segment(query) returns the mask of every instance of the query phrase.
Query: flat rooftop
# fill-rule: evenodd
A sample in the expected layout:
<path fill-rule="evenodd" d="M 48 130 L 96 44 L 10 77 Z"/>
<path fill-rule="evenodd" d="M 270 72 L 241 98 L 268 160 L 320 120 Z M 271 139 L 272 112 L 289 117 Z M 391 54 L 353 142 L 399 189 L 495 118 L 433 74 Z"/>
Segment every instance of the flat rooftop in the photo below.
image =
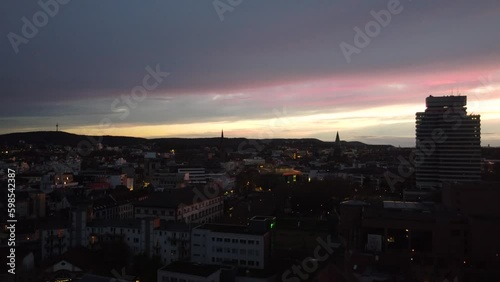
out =
<path fill-rule="evenodd" d="M 173 222 L 162 220 L 160 220 L 160 225 L 158 229 L 163 231 L 164 230 L 168 231 L 185 232 L 190 232 L 190 225 L 182 222 Z"/>
<path fill-rule="evenodd" d="M 160 267 L 160 271 L 166 271 L 191 275 L 202 277 L 207 277 L 220 270 L 220 266 L 212 265 L 200 264 L 188 262 L 177 261 L 169 264 L 161 268 Z"/>
<path fill-rule="evenodd" d="M 196 194 L 192 187 L 186 187 L 188 188 L 176 189 L 168 189 L 162 192 L 154 192 L 149 195 L 148 199 L 136 202 L 133 207 L 145 207 L 168 208 L 178 208 L 181 204 L 190 205 L 200 202 L 203 200 L 209 200 L 214 199 L 222 195 L 222 189 L 219 194 L 212 197 L 212 195 L 204 197 L 203 193 L 204 187 L 196 192 Z M 212 191 L 211 189 L 208 191 Z M 201 192 L 201 196 L 199 195 Z"/>
<path fill-rule="evenodd" d="M 346 200 L 348 201 L 344 201 L 340 203 L 340 205 L 357 206 L 364 206 L 369 205 L 368 203 L 363 201 L 357 200 Z"/>
<path fill-rule="evenodd" d="M 193 228 L 196 229 L 202 229 L 209 230 L 213 232 L 226 233 L 241 234 L 258 235 L 262 235 L 266 233 L 267 233 L 267 231 L 257 230 L 253 230 L 248 227 L 250 226 L 242 225 L 241 225 L 219 224 L 204 224 Z"/>
<path fill-rule="evenodd" d="M 317 218 L 303 217 L 288 217 L 284 218 L 277 218 L 275 225 L 276 231 L 293 230 L 297 230 L 305 232 L 305 231 L 322 232 L 329 232 L 332 227 L 332 223 L 327 220 L 321 220 Z"/>
<path fill-rule="evenodd" d="M 389 209 L 410 210 L 430 210 L 431 208 L 427 205 L 423 203 L 419 202 L 398 201 L 383 201 L 383 205 L 384 209 Z"/>
<path fill-rule="evenodd" d="M 430 96 L 426 98 L 426 103 L 427 107 L 440 107 L 449 106 L 453 107 L 464 106 L 467 104 L 467 96 Z"/>
<path fill-rule="evenodd" d="M 259 221 L 274 220 L 277 218 L 273 216 L 255 216 L 250 219 L 250 220 L 255 221 Z"/>
<path fill-rule="evenodd" d="M 141 219 L 135 219 L 129 218 L 131 219 L 119 219 L 121 220 L 113 219 L 95 219 L 88 223 L 88 227 L 106 227 L 131 228 L 140 229 L 141 227 Z"/>

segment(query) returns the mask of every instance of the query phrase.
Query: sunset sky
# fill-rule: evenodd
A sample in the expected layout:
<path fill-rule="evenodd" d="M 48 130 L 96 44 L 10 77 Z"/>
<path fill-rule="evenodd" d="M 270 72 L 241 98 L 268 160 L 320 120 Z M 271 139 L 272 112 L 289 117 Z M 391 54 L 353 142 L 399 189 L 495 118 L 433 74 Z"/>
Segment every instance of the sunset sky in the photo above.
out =
<path fill-rule="evenodd" d="M 344 42 L 354 46 L 355 27 L 361 28 L 374 19 L 371 11 L 387 10 L 389 1 L 324 0 L 294 1 L 246 0 L 220 15 L 212 1 L 166 1 L 96 0 L 74 1 L 59 6 L 57 13 L 15 52 L 8 35 L 12 32 L 22 37 L 23 17 L 33 22 L 33 15 L 42 9 L 36 1 L 7 0 L 0 3 L 0 28 L 3 38 L 0 42 L 0 83 L 2 101 L 0 105 L 0 133 L 54 130 L 57 122 L 61 131 L 81 134 L 150 137 L 216 137 L 223 128 L 225 137 L 276 138 L 318 138 L 325 141 L 333 141 L 338 130 L 342 140 L 409 146 L 415 143 L 415 112 L 425 110 L 425 97 L 460 93 L 468 96 L 468 112 L 481 115 L 482 145 L 500 146 L 500 6 L 497 0 L 468 1 L 464 0 L 421 1 L 401 0 L 399 14 L 392 14 L 389 22 L 366 46 L 346 60 L 339 45 Z M 140 100 L 123 100 L 135 88 L 143 85 L 148 67 L 170 73 Z"/>

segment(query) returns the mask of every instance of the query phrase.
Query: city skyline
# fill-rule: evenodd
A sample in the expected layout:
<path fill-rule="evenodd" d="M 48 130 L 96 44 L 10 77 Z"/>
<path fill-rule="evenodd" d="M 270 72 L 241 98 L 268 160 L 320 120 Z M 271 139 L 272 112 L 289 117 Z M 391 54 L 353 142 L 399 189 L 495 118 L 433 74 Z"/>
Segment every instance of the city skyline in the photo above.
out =
<path fill-rule="evenodd" d="M 333 141 L 338 130 L 342 140 L 415 147 L 415 113 L 425 110 L 424 99 L 429 96 L 467 95 L 469 113 L 481 114 L 482 146 L 500 146 L 498 126 L 500 119 L 500 38 L 496 29 L 500 7 L 493 1 L 474 3 L 462 1 L 423 2 L 397 1 L 396 10 L 367 44 L 349 56 L 343 53 L 342 42 L 356 47 L 356 27 L 363 29 L 395 1 L 373 3 L 337 1 L 280 4 L 247 0 L 223 13 L 211 3 L 125 3 L 85 1 L 85 3 L 67 2 L 25 43 L 13 44 L 9 36 L 3 37 L 0 54 L 5 67 L 0 70 L 0 80 L 5 96 L 0 109 L 0 133 L 52 130 L 59 124 L 59 130 L 78 134 L 146 137 L 218 137 L 222 128 L 226 137 L 269 138 L 317 138 L 324 141 Z M 35 2 L 30 4 L 13 2 L 0 13 L 4 21 L 0 28 L 3 34 L 23 35 L 23 16 L 32 22 L 34 14 L 43 9 Z M 122 97 L 143 84 L 149 74 L 148 94 L 128 101 Z M 99 126 L 104 120 L 108 127 Z"/>

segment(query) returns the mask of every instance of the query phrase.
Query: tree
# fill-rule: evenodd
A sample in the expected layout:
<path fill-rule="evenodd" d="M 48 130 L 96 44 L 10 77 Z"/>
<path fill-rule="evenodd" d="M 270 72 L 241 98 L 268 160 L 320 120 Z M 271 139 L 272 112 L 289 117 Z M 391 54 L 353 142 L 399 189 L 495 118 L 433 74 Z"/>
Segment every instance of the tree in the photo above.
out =
<path fill-rule="evenodd" d="M 144 253 L 134 256 L 133 261 L 133 268 L 138 276 L 140 281 L 157 281 L 157 270 L 163 266 L 162 262 L 160 257 L 155 255 L 151 257 Z"/>

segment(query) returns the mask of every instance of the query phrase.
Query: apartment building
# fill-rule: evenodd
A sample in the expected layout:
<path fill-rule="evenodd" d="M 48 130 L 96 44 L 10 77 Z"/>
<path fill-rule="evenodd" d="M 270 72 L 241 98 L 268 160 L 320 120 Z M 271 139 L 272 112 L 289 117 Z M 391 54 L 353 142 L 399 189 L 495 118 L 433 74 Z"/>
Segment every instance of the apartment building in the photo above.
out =
<path fill-rule="evenodd" d="M 269 262 L 271 254 L 271 229 L 275 221 L 275 217 L 264 217 L 260 216 L 251 218 L 249 225 L 206 224 L 201 225 L 193 228 L 191 236 L 191 261 L 204 264 L 226 264 L 244 268 L 264 269 Z"/>
<path fill-rule="evenodd" d="M 153 217 L 137 219 L 132 218 L 119 220 L 105 219 L 92 219 L 88 210 L 82 209 L 77 209 L 72 212 L 72 217 L 71 222 L 62 221 L 58 222 L 52 222 L 41 228 L 41 252 L 43 260 L 63 254 L 69 250 L 79 246 L 88 248 L 92 248 L 106 242 L 120 240 L 128 246 L 132 254 L 137 255 L 145 253 L 150 256 L 155 255 L 159 256 L 164 264 L 180 260 L 189 260 L 190 250 L 191 226 L 185 223 L 173 222 L 168 222 Z"/>
<path fill-rule="evenodd" d="M 163 220 L 190 223 L 207 223 L 212 222 L 222 216 L 223 212 L 223 197 L 218 188 L 214 187 L 210 188 L 207 186 L 200 186 L 181 189 L 169 189 L 162 192 L 156 192 L 150 195 L 148 199 L 140 202 L 135 205 L 134 210 L 135 218 L 153 217 L 157 217 Z"/>

